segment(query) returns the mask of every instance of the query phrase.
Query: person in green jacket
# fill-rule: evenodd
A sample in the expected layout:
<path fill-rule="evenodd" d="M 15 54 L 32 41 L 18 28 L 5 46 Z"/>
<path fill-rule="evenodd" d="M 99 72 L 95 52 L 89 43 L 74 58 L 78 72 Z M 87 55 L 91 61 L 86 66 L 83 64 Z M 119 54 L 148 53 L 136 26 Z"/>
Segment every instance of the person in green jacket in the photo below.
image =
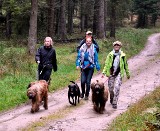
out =
<path fill-rule="evenodd" d="M 116 109 L 117 109 L 117 104 L 119 95 L 120 87 L 122 83 L 122 79 L 124 76 L 125 71 L 126 73 L 126 75 L 129 80 L 130 76 L 130 75 L 127 62 L 125 53 L 121 50 L 122 44 L 120 41 L 115 41 L 113 44 L 113 50 L 108 54 L 106 59 L 104 68 L 102 72 L 102 77 L 103 79 L 105 75 L 106 76 L 108 80 L 108 84 L 110 95 L 110 103 L 111 103 L 113 108 Z"/>

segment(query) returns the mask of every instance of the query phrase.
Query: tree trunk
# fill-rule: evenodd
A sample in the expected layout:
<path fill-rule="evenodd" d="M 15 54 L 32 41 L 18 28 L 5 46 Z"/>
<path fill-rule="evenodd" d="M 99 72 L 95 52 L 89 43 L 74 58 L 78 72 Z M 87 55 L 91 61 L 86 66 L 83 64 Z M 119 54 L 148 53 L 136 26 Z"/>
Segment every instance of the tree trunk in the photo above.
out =
<path fill-rule="evenodd" d="M 2 8 L 3 0 L 0 0 L 0 16 L 2 16 Z"/>
<path fill-rule="evenodd" d="M 68 0 L 68 21 L 67 28 L 68 26 L 67 31 L 67 32 L 71 35 L 73 31 L 73 20 L 74 8 L 75 3 L 74 5 L 75 1 L 75 0 Z"/>
<path fill-rule="evenodd" d="M 66 6 L 65 8 L 66 4 L 66 0 L 61 0 L 60 6 L 61 4 L 60 11 L 60 17 L 59 28 L 59 32 L 58 36 L 59 36 L 61 40 L 65 40 L 66 38 L 66 21 L 65 16 Z"/>
<path fill-rule="evenodd" d="M 107 0 L 104 0 L 104 27 L 105 37 L 107 37 L 106 30 L 107 32 Z"/>
<path fill-rule="evenodd" d="M 11 36 L 11 11 L 9 10 L 7 11 L 6 20 L 6 37 L 9 39 Z"/>
<path fill-rule="evenodd" d="M 99 0 L 98 5 L 98 14 L 97 18 L 98 16 L 97 29 L 97 38 L 102 39 L 105 37 L 105 33 L 104 20 L 104 0 Z"/>
<path fill-rule="evenodd" d="M 110 18 L 110 37 L 114 37 L 115 39 L 115 34 L 116 20 L 116 8 L 113 2 L 111 2 L 110 7 L 111 5 L 110 9 L 111 7 Z"/>
<path fill-rule="evenodd" d="M 93 34 L 96 34 L 97 36 L 97 30 L 98 16 L 97 15 L 99 10 L 98 9 L 98 4 L 99 0 L 95 0 L 94 6 L 94 10 L 93 23 Z"/>
<path fill-rule="evenodd" d="M 54 0 L 47 0 L 48 8 L 48 24 L 47 35 L 53 39 L 54 35 Z"/>
<path fill-rule="evenodd" d="M 38 6 L 38 0 L 31 0 L 31 9 L 30 20 L 29 24 L 30 23 L 29 31 L 28 46 L 29 54 L 34 55 L 36 50 L 35 45 L 36 47 L 37 39 L 37 20 Z"/>
<path fill-rule="evenodd" d="M 59 23 L 60 19 L 59 21 L 60 15 L 60 8 L 57 8 L 55 11 L 55 19 L 56 23 L 55 28 L 55 34 L 58 35 L 59 33 L 59 25 L 60 21 Z"/>
<path fill-rule="evenodd" d="M 137 28 L 143 28 L 147 27 L 148 19 L 147 20 L 147 15 L 143 14 L 139 14 L 138 19 Z"/>
<path fill-rule="evenodd" d="M 85 26 L 84 25 L 85 29 L 88 29 L 88 22 L 89 18 L 88 20 L 89 16 L 88 14 L 85 14 L 85 22 L 84 20 Z"/>
<path fill-rule="evenodd" d="M 151 20 L 151 26 L 152 24 L 155 28 L 156 25 L 156 22 L 158 17 L 157 14 L 153 14 Z"/>
<path fill-rule="evenodd" d="M 85 0 L 81 0 L 81 32 L 84 32 L 85 26 Z"/>

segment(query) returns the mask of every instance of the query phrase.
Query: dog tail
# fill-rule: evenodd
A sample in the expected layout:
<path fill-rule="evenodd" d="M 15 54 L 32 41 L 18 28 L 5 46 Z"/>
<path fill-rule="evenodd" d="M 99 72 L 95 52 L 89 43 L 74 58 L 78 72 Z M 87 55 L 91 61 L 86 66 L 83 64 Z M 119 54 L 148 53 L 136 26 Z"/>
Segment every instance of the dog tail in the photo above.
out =
<path fill-rule="evenodd" d="M 76 84 L 74 81 L 70 81 L 71 83 Z"/>

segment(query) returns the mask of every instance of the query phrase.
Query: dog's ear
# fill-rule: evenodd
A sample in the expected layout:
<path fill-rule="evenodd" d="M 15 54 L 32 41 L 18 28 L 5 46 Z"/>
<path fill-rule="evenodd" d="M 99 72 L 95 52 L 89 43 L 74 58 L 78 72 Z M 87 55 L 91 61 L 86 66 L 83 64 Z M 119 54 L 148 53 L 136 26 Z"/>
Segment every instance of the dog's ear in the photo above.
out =
<path fill-rule="evenodd" d="M 71 83 L 76 84 L 74 81 L 70 81 Z"/>
<path fill-rule="evenodd" d="M 95 84 L 94 81 L 91 85 L 91 89 L 94 89 L 95 88 Z"/>
<path fill-rule="evenodd" d="M 29 88 L 37 82 L 32 82 L 28 85 L 27 90 Z"/>
<path fill-rule="evenodd" d="M 79 88 L 78 84 L 75 84 L 76 88 L 78 89 Z"/>
<path fill-rule="evenodd" d="M 31 82 L 27 87 L 27 89 L 31 87 Z"/>
<path fill-rule="evenodd" d="M 68 88 L 71 88 L 71 85 L 68 85 Z"/>

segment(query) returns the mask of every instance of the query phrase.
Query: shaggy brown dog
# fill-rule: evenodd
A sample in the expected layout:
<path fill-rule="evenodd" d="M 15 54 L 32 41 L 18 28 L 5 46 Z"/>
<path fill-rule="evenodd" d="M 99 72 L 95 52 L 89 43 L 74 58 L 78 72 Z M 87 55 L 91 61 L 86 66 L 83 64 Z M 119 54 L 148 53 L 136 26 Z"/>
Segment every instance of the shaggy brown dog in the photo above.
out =
<path fill-rule="evenodd" d="M 32 82 L 28 85 L 27 94 L 28 98 L 31 99 L 32 99 L 32 104 L 31 113 L 37 112 L 39 110 L 39 106 L 40 106 L 42 101 L 44 101 L 44 105 L 43 106 L 47 111 L 48 107 L 48 83 L 44 80 L 40 80 L 38 81 Z"/>
<path fill-rule="evenodd" d="M 94 109 L 95 111 L 101 113 L 99 114 L 103 114 L 103 112 L 105 108 L 106 101 L 108 100 L 108 90 L 104 87 L 104 83 L 100 82 L 97 80 L 97 83 L 93 83 L 91 84 L 92 94 L 92 100 L 94 107 Z"/>

